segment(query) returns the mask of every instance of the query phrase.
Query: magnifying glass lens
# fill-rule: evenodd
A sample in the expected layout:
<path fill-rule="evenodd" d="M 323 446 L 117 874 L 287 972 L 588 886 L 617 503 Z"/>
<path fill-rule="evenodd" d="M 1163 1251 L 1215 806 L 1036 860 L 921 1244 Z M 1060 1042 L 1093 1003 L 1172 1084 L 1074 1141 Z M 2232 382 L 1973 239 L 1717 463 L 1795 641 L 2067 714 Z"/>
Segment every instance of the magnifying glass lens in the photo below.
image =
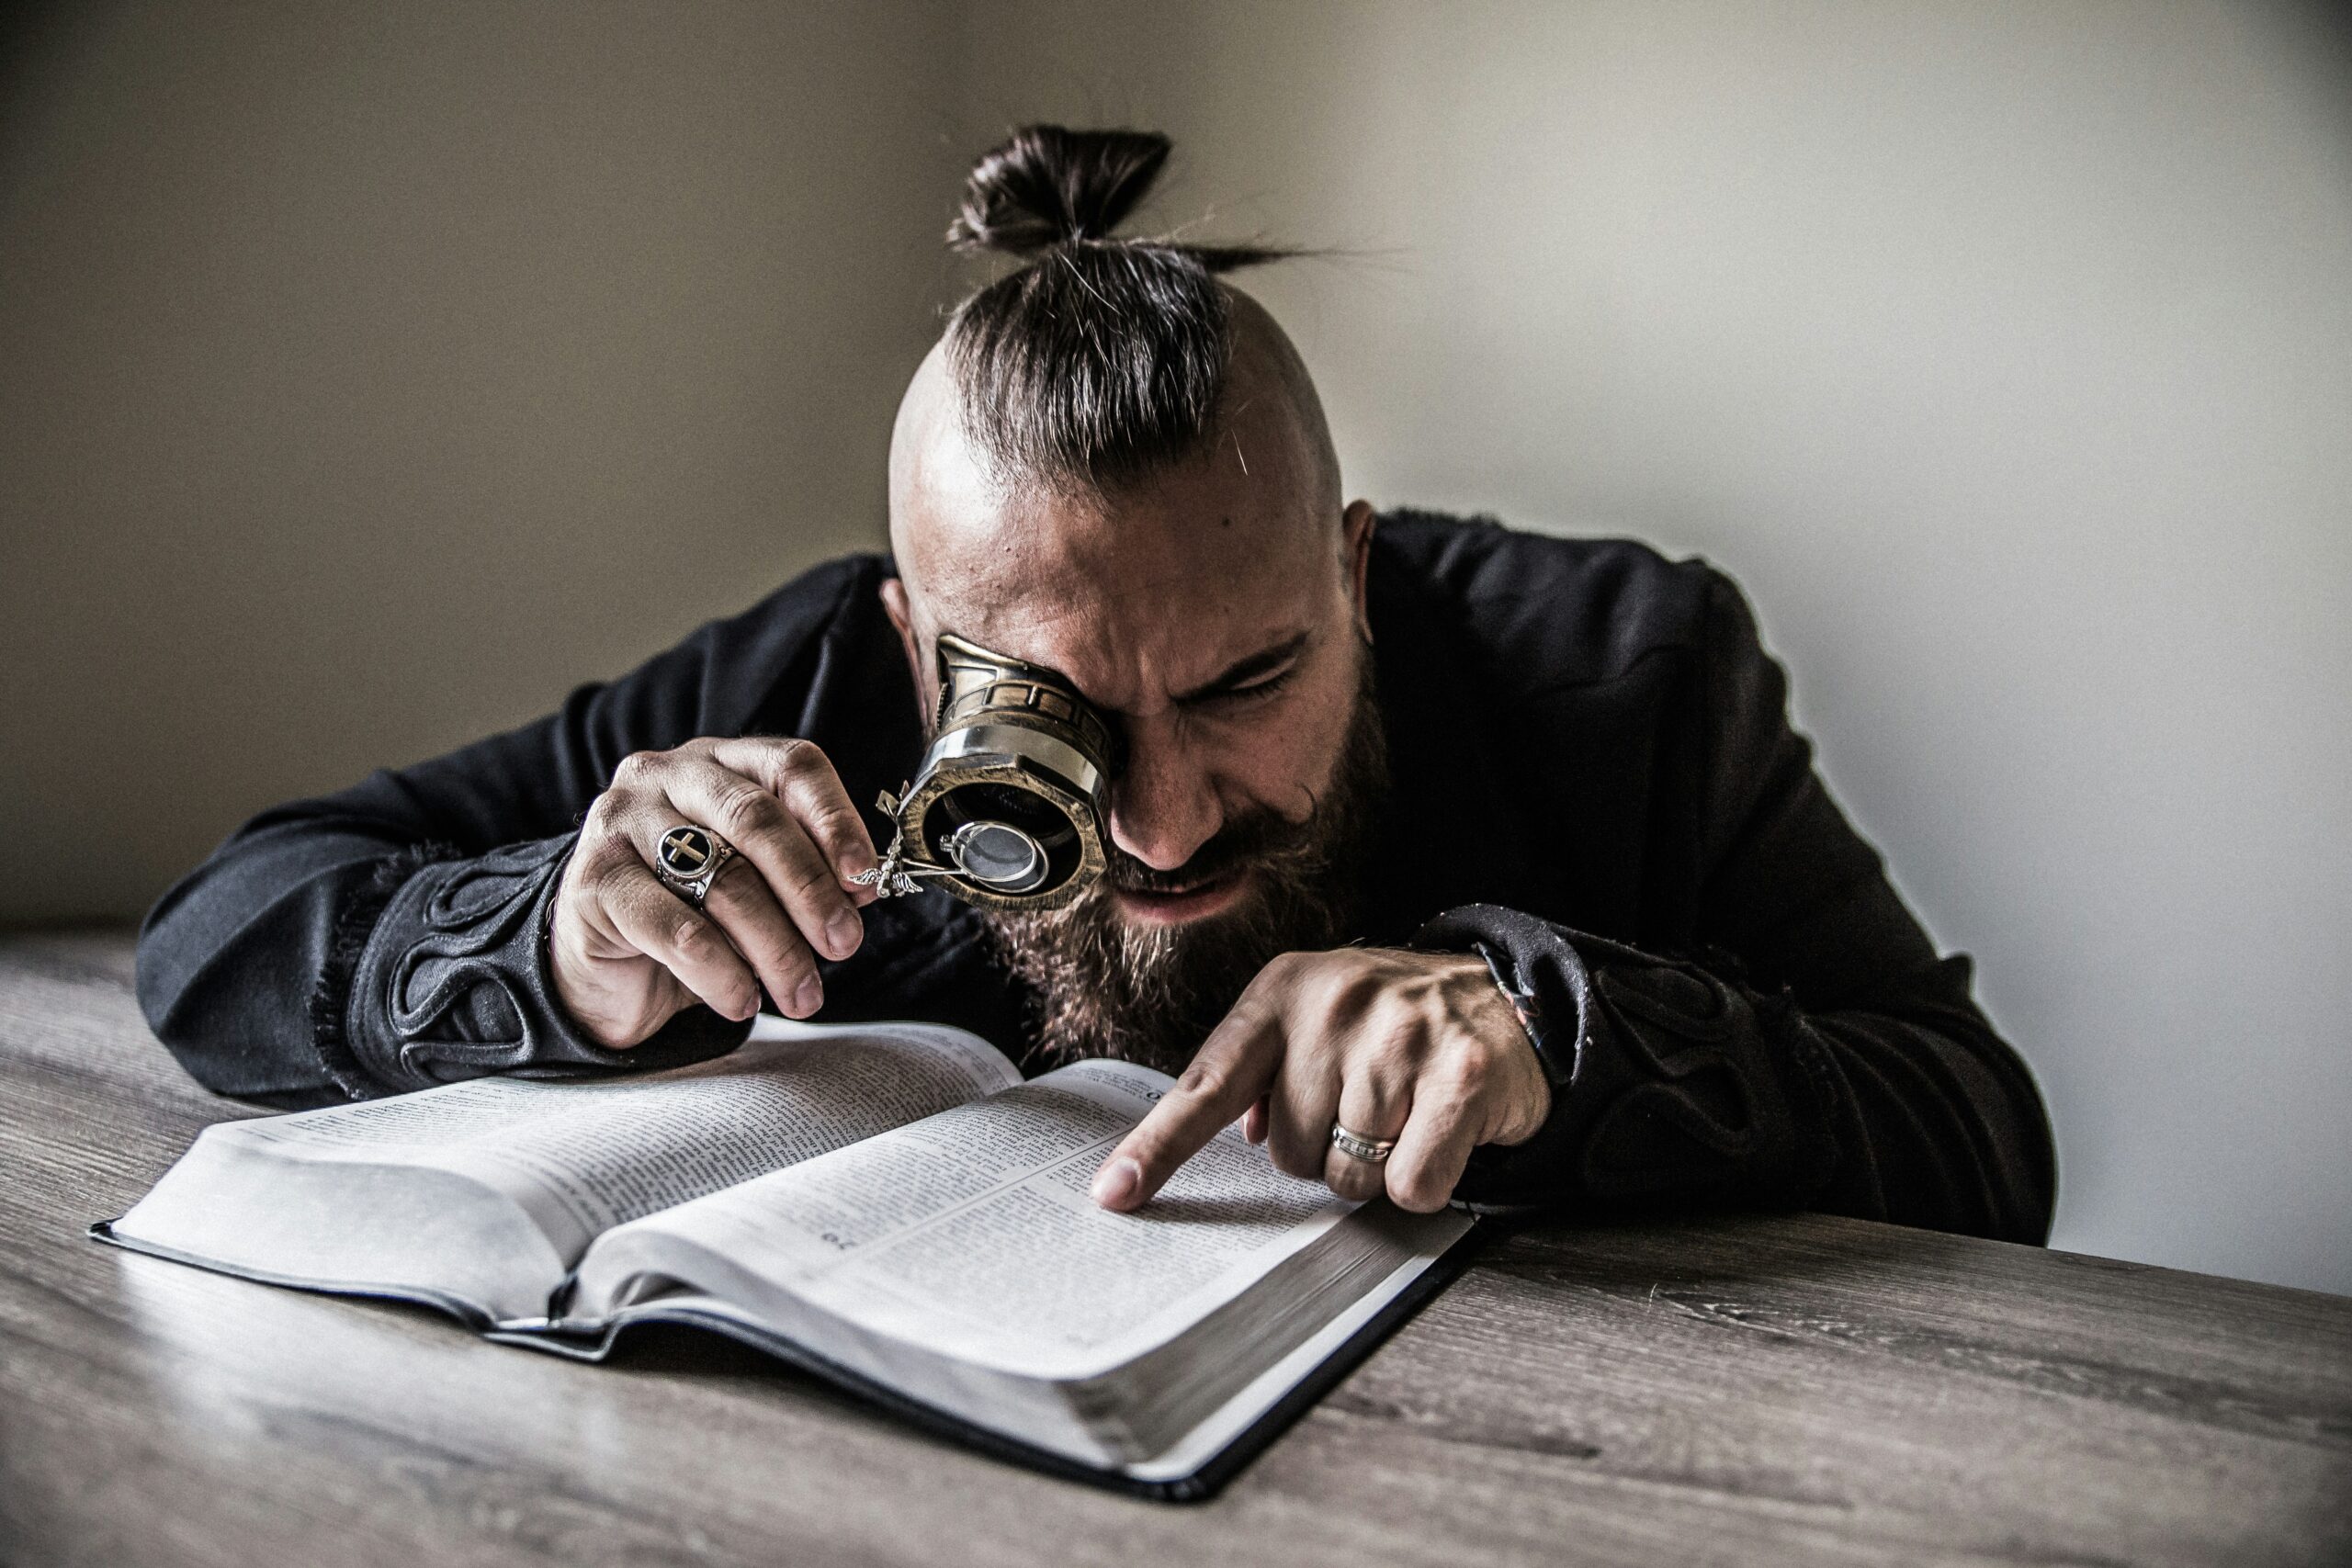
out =
<path fill-rule="evenodd" d="M 1046 868 L 1045 852 L 1028 833 L 999 821 L 978 821 L 966 824 L 952 836 L 948 847 L 957 864 L 970 878 L 990 887 L 1008 892 L 1025 891 L 1041 880 Z"/>

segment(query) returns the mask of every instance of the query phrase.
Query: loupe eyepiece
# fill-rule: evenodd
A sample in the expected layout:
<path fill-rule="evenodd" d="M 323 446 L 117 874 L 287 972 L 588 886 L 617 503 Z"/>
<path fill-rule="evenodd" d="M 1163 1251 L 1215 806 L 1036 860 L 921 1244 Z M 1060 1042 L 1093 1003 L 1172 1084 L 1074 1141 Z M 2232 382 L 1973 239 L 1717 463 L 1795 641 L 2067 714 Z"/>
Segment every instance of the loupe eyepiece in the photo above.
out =
<path fill-rule="evenodd" d="M 1000 655 L 947 633 L 938 637 L 940 697 L 933 739 L 912 784 L 879 804 L 892 818 L 898 833 L 878 871 L 862 879 L 887 896 L 933 884 L 980 908 L 1008 911 L 1051 909 L 1077 897 L 1103 871 L 1102 830 L 1114 738 L 1107 724 L 1059 673 Z"/>

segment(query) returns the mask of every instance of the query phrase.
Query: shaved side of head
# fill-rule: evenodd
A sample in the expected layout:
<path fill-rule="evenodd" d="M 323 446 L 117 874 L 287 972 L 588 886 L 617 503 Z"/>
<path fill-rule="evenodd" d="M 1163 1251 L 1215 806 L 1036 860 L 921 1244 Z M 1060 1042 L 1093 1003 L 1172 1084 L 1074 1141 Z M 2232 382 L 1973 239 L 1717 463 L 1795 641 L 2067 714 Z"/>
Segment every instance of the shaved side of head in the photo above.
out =
<path fill-rule="evenodd" d="M 1091 502 L 1106 512 L 1115 510 L 1120 495 L 1178 466 L 1221 463 L 1234 465 L 1244 479 L 1286 491 L 1278 513 L 1337 531 L 1341 512 L 1341 479 L 1337 454 L 1316 387 L 1296 347 L 1263 305 L 1237 288 L 1218 284 L 1229 301 L 1228 364 L 1212 415 L 1188 447 L 1158 467 L 1112 481 L 1018 468 L 978 434 L 967 387 L 956 373 L 950 339 L 943 338 L 929 353 L 910 383 L 894 423 L 889 461 L 889 526 L 892 549 L 911 593 L 920 600 L 933 591 L 953 595 L 1009 556 L 1017 559 L 1028 553 L 1017 531 L 1028 502 L 1042 495 Z"/>

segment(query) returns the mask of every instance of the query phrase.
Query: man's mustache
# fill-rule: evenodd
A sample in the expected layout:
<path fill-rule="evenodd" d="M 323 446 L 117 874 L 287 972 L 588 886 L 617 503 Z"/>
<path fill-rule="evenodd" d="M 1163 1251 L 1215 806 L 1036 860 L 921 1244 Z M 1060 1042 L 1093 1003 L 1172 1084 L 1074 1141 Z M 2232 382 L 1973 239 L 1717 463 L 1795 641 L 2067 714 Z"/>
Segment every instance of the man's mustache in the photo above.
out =
<path fill-rule="evenodd" d="M 1274 861 L 1311 855 L 1316 848 L 1317 822 L 1314 812 L 1299 822 L 1290 822 L 1270 808 L 1258 808 L 1228 821 L 1179 867 L 1160 872 L 1111 842 L 1104 842 L 1106 867 L 1103 882 L 1114 890 L 1147 894 L 1173 894 L 1223 880 L 1233 872 Z"/>

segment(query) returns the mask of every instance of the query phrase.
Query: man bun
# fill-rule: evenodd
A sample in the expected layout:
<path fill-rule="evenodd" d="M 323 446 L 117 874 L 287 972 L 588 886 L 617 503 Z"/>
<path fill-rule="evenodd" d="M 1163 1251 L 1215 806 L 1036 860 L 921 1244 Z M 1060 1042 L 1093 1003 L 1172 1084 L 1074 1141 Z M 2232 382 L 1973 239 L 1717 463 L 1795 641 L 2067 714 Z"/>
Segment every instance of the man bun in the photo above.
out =
<path fill-rule="evenodd" d="M 1048 481 L 1114 486 L 1141 478 L 1199 449 L 1207 437 L 1223 394 L 1231 352 L 1231 305 L 1216 274 L 1291 254 L 1263 245 L 1193 245 L 1161 237 L 1117 237 L 1115 231 L 1147 196 L 1170 153 L 1170 139 L 1153 131 L 1022 127 L 975 162 L 946 239 L 959 252 L 1001 252 L 1024 263 L 967 298 L 949 322 L 944 339 L 967 433 L 1004 470 Z"/>
<path fill-rule="evenodd" d="M 1162 133 L 1124 130 L 1072 130 L 1055 124 L 1025 126 L 979 157 L 968 175 L 961 206 L 946 234 L 951 247 L 970 252 L 994 250 L 1025 257 L 1061 243 L 1108 239 L 1149 190 L 1167 160 L 1172 142 Z"/>

